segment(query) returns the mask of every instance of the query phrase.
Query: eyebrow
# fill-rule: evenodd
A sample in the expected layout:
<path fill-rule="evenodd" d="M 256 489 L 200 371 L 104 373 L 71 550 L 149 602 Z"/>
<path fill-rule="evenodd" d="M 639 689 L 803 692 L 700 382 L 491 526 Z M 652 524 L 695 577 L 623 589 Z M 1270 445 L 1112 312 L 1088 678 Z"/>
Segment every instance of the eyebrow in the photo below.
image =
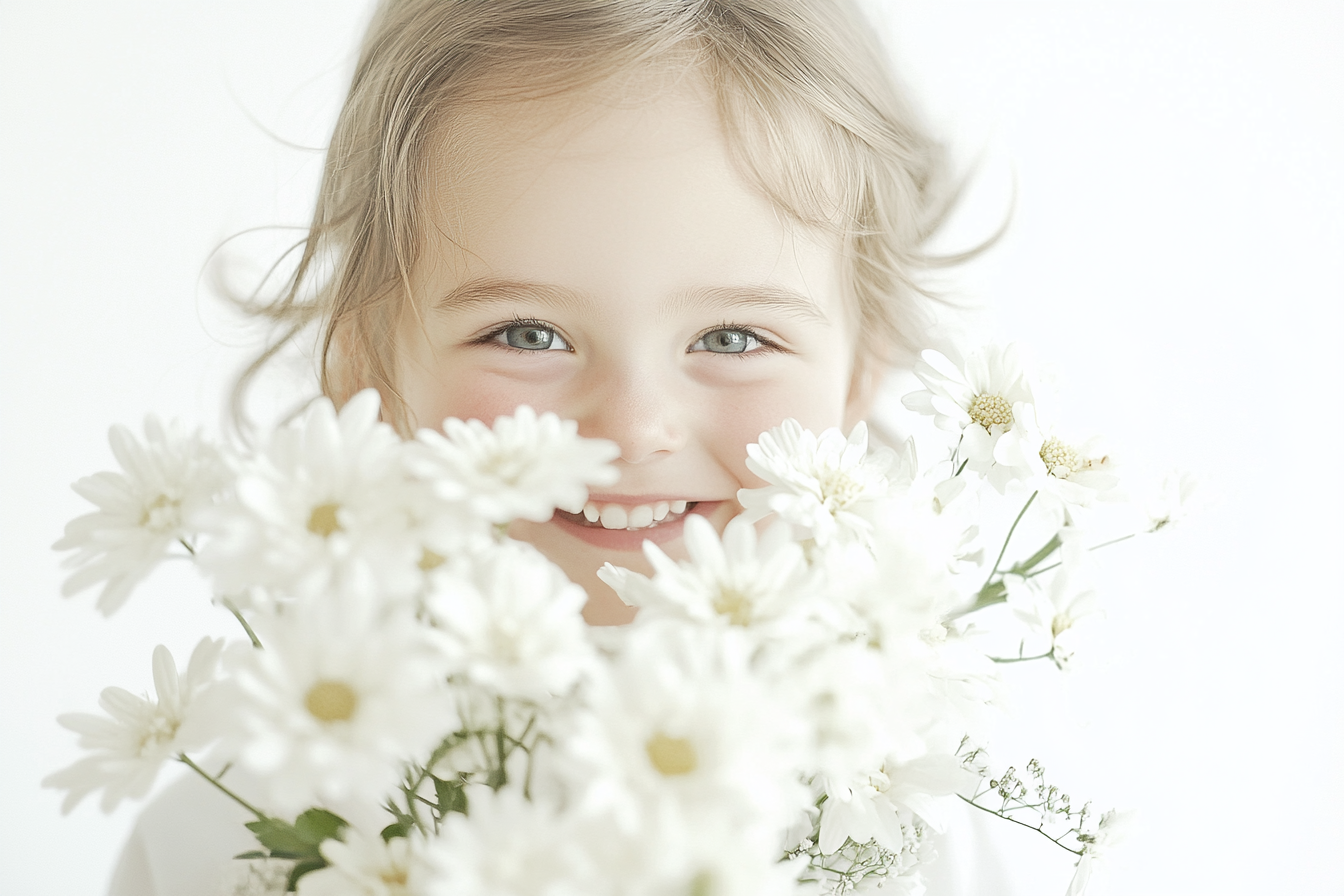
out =
<path fill-rule="evenodd" d="M 754 285 L 697 288 L 675 295 L 665 307 L 669 310 L 719 311 L 732 308 L 772 311 L 795 319 L 830 324 L 829 319 L 815 301 L 799 292 L 775 285 Z M 575 311 L 593 307 L 593 301 L 585 294 L 562 286 L 525 281 L 494 278 L 477 278 L 462 283 L 436 302 L 433 309 L 441 313 L 525 300 L 563 310 Z"/>

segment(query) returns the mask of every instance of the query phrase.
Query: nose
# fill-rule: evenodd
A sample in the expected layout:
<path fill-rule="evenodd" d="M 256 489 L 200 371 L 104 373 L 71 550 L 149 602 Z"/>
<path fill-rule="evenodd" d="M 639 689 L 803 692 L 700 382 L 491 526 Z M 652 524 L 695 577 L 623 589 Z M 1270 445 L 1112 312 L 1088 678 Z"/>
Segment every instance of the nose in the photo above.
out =
<path fill-rule="evenodd" d="M 612 440 L 620 447 L 620 460 L 630 464 L 639 464 L 680 450 L 688 441 L 684 415 L 692 410 L 677 395 L 674 377 L 649 369 L 631 367 L 620 370 L 596 373 L 581 403 L 581 413 L 575 415 L 582 436 Z"/>

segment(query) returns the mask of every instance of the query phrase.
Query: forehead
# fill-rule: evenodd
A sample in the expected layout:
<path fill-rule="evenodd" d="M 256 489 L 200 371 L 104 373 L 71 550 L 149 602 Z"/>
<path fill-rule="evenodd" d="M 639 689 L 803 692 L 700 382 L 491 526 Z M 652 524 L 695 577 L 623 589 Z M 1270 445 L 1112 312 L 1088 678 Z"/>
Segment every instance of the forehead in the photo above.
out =
<path fill-rule="evenodd" d="M 428 154 L 421 267 L 433 267 L 439 280 L 495 279 L 550 284 L 588 296 L 642 296 L 741 287 L 781 288 L 810 297 L 826 317 L 843 317 L 839 236 L 800 224 L 774 206 L 737 168 L 709 85 L 685 74 L 678 81 L 606 82 L 589 89 L 535 99 L 477 102 L 444 115 Z"/>

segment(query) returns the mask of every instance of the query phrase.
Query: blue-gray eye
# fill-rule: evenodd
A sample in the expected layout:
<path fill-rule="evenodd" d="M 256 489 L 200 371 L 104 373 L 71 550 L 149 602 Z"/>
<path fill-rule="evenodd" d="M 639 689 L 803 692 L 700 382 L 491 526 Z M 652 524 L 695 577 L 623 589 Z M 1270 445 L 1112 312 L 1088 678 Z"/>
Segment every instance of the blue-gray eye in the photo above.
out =
<path fill-rule="evenodd" d="M 495 340 L 514 348 L 532 351 L 562 350 L 567 352 L 571 348 L 560 335 L 550 328 L 535 324 L 516 324 L 499 331 Z"/>
<path fill-rule="evenodd" d="M 731 328 L 723 328 L 707 332 L 691 346 L 690 351 L 706 351 L 716 353 L 743 353 L 760 347 L 760 341 L 754 334 L 747 330 Z"/>

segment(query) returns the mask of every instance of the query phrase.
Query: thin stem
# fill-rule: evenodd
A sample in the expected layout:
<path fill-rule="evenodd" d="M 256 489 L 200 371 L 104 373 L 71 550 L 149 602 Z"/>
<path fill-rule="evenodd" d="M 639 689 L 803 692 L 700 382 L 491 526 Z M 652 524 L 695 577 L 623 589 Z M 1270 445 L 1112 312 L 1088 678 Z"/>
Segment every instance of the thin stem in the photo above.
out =
<path fill-rule="evenodd" d="M 1131 533 L 1094 546 L 1087 550 L 1093 551 L 1131 539 L 1135 537 L 1135 533 Z M 1054 569 L 1062 565 L 1062 561 L 1060 561 L 1025 574 L 1022 578 L 1029 579 Z M 1025 566 L 1024 569 L 1030 569 L 1030 566 Z"/>
<path fill-rule="evenodd" d="M 1027 559 L 1016 564 L 1011 568 L 1011 572 L 1019 575 L 1030 570 L 1052 554 L 1063 544 L 1057 532 L 1051 539 Z"/>
<path fill-rule="evenodd" d="M 194 559 L 196 552 L 192 545 L 183 538 L 179 538 L 178 541 L 188 552 Z"/>
<path fill-rule="evenodd" d="M 230 598 L 224 597 L 221 601 L 224 607 L 229 610 L 242 626 L 247 634 L 254 648 L 262 649 L 262 644 L 249 624 L 245 619 L 239 610 Z"/>
<path fill-rule="evenodd" d="M 986 657 L 995 663 L 1006 664 L 1024 662 L 1046 659 L 1053 659 L 1053 649 L 1049 652 L 1041 655 L 1026 657 L 1024 656 L 1003 658 L 999 657 Z"/>
<path fill-rule="evenodd" d="M 1041 827 L 1028 824 L 1012 817 L 979 804 L 972 799 L 969 799 L 958 793 L 959 798 L 971 805 L 997 817 L 1037 832 L 1061 848 L 1080 857 L 1084 854 L 1081 849 L 1072 849 L 1061 842 L 1062 836 L 1058 838 L 1051 836 Z"/>
<path fill-rule="evenodd" d="M 994 565 L 981 590 L 988 586 L 997 573 L 1003 557 L 1019 523 L 1039 493 L 1038 491 L 1034 491 L 1018 514 L 1007 535 Z"/>
<path fill-rule="evenodd" d="M 217 777 L 211 775 L 198 765 L 184 753 L 179 753 L 177 759 L 192 769 L 229 797 L 256 816 L 259 821 L 266 821 L 271 820 L 267 815 L 235 793 L 219 781 Z"/>

